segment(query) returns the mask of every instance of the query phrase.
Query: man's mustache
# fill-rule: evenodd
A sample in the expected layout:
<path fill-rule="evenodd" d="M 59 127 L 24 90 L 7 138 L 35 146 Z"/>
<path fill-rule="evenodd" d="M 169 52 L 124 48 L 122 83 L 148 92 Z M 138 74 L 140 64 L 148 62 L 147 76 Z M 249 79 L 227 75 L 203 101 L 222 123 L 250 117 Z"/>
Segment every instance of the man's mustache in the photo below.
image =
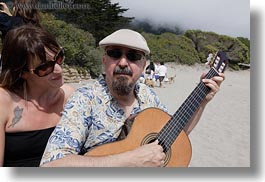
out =
<path fill-rule="evenodd" d="M 115 74 L 123 74 L 127 75 L 132 76 L 132 71 L 127 67 L 122 68 L 118 66 L 116 68 L 115 66 L 114 73 Z"/>

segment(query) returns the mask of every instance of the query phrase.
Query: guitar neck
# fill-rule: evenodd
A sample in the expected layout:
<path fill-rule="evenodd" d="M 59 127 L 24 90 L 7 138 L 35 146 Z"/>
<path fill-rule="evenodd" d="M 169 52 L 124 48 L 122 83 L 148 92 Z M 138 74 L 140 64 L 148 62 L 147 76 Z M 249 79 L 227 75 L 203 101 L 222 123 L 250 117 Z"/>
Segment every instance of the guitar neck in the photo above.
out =
<path fill-rule="evenodd" d="M 203 100 L 210 91 L 210 90 L 211 89 L 204 85 L 205 84 L 201 81 L 187 98 L 184 102 L 179 108 L 173 115 L 166 125 L 163 128 L 158 135 L 157 140 L 158 138 L 159 142 L 163 147 L 165 152 L 170 149 L 171 146 L 180 133 L 184 128 L 187 124 L 202 102 Z M 205 78 L 209 79 L 213 77 L 218 75 L 218 72 L 213 68 L 211 68 L 209 72 L 206 74 Z"/>

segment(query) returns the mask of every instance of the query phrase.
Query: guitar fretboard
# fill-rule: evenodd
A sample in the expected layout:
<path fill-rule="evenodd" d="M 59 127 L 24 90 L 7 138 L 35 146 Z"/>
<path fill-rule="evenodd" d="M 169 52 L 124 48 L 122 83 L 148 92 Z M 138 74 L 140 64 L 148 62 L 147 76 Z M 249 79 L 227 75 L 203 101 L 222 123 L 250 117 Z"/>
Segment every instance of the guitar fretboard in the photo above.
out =
<path fill-rule="evenodd" d="M 187 124 L 202 102 L 203 100 L 210 91 L 210 90 L 211 89 L 204 85 L 205 84 L 201 81 L 187 98 L 184 102 L 174 114 L 168 122 L 159 133 L 157 137 L 158 141 L 159 139 L 159 144 L 164 147 L 164 152 L 167 152 L 179 134 L 184 128 Z M 206 74 L 205 78 L 209 79 L 213 77 L 218 75 L 218 72 L 213 68 L 211 68 L 209 72 Z"/>

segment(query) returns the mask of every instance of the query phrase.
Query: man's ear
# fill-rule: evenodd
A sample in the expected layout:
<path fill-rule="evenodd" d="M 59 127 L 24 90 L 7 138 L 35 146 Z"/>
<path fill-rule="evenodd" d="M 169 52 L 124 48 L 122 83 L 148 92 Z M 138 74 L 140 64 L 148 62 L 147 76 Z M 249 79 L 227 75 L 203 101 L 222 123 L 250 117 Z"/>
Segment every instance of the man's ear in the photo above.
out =
<path fill-rule="evenodd" d="M 102 59 L 102 71 L 105 72 L 105 68 L 106 62 L 107 61 L 105 56 L 103 56 Z"/>
<path fill-rule="evenodd" d="M 106 62 L 106 57 L 104 55 L 102 58 L 102 64 L 104 65 Z"/>

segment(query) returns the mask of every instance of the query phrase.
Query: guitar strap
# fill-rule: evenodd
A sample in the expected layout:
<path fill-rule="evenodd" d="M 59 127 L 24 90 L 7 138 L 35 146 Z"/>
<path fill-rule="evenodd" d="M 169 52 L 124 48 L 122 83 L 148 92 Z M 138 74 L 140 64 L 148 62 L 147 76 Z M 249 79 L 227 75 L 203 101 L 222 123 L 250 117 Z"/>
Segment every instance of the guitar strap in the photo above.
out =
<path fill-rule="evenodd" d="M 126 120 L 124 123 L 124 124 L 121 129 L 120 135 L 118 137 L 116 141 L 122 140 L 126 138 L 130 131 L 134 120 L 137 114 L 133 115 L 132 115 L 128 118 Z"/>

